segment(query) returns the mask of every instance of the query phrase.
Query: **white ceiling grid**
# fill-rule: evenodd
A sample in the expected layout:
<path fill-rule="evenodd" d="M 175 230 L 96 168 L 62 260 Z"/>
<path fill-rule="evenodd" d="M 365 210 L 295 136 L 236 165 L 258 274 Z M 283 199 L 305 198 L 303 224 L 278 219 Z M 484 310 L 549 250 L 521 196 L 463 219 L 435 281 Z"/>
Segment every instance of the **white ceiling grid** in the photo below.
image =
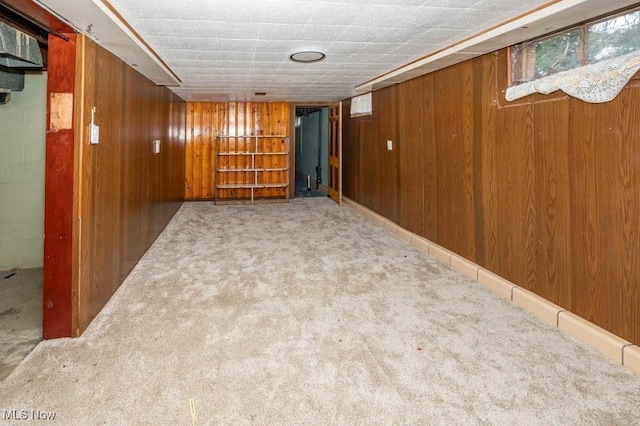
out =
<path fill-rule="evenodd" d="M 110 2 L 180 78 L 183 84 L 171 89 L 187 100 L 253 100 L 255 92 L 268 92 L 261 100 L 282 100 L 298 102 L 341 100 L 355 94 L 355 86 L 542 5 L 549 0 L 470 0 L 464 1 L 442 0 L 185 0 L 110 0 Z M 318 50 L 327 54 L 325 61 L 309 64 L 292 63 L 288 58 L 290 54 L 302 50 Z"/>
<path fill-rule="evenodd" d="M 183 84 L 172 89 L 186 100 L 251 100 L 255 92 L 268 92 L 262 100 L 313 101 L 335 101 L 353 95 L 355 86 L 545 3 L 547 0 L 478 0 L 472 1 L 436 0 L 326 0 L 320 1 L 298 0 L 136 0 L 111 0 L 109 1 L 181 79 Z M 288 58 L 290 54 L 301 50 L 317 50 L 327 54 L 325 61 L 311 64 L 292 63 Z"/>

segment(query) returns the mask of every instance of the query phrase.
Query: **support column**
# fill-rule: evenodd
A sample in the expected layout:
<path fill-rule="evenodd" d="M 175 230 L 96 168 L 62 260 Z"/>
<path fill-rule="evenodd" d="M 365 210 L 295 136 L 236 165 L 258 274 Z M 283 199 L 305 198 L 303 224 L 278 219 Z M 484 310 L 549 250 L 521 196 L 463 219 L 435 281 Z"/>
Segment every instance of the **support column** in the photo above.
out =
<path fill-rule="evenodd" d="M 45 182 L 44 294 L 43 325 L 43 334 L 45 339 L 68 337 L 72 335 L 73 304 L 72 299 L 73 275 L 73 225 L 74 203 L 74 151 L 75 147 L 74 110 L 76 80 L 77 34 L 66 34 L 68 41 L 54 35 L 49 35 L 48 53 L 47 120 Z"/>

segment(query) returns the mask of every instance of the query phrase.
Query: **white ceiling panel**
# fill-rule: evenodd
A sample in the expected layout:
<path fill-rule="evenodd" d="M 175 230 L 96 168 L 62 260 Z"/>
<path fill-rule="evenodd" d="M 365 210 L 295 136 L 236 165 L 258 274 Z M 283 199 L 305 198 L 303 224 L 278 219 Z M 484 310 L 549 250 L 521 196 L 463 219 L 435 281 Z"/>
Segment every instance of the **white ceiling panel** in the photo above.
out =
<path fill-rule="evenodd" d="M 354 23 L 362 13 L 363 7 L 362 3 L 347 2 L 321 2 L 297 1 L 296 3 L 300 9 L 308 11 L 307 20 L 304 24 L 311 25 L 326 25 L 347 26 Z"/>
<path fill-rule="evenodd" d="M 444 46 L 463 39 L 461 30 L 455 29 L 431 28 L 410 40 L 411 43 L 420 43 Z"/>
<path fill-rule="evenodd" d="M 108 0 L 110 4 L 158 56 L 151 63 L 164 62 L 181 81 L 181 85 L 170 88 L 186 100 L 283 100 L 295 102 L 330 102 L 350 97 L 360 91 L 384 86 L 474 56 L 451 50 L 450 57 L 437 53 L 438 63 L 423 62 L 436 52 L 445 51 L 460 41 L 543 6 L 547 9 L 564 5 L 582 4 L 582 12 L 593 5 L 601 13 L 603 7 L 611 11 L 634 2 L 626 0 L 563 0 L 559 2 L 546 0 L 215 0 Z M 36 0 L 83 31 L 91 22 L 98 31 L 102 26 L 94 22 L 95 16 L 74 5 L 74 0 Z M 292 63 L 289 54 L 303 50 L 317 50 L 327 54 L 325 61 L 311 64 Z M 529 36 L 539 30 L 522 33 L 513 28 L 518 35 L 486 38 L 477 46 L 496 49 L 512 44 L 518 37 Z M 134 62 L 135 54 L 119 54 L 120 42 L 104 45 L 129 63 Z M 105 0 L 84 1 L 104 9 Z M 156 65 L 154 80 L 162 84 Z M 474 46 L 467 43 L 462 48 L 475 52 Z M 267 96 L 255 97 L 254 92 L 267 92 Z M 101 44 L 101 38 L 92 32 L 93 37 Z M 575 22 L 584 19 L 582 13 Z"/>
<path fill-rule="evenodd" d="M 384 28 L 389 27 L 394 27 L 413 15 L 420 8 L 415 6 L 387 5 L 369 5 L 363 9 L 360 15 L 353 21 L 353 25 Z"/>

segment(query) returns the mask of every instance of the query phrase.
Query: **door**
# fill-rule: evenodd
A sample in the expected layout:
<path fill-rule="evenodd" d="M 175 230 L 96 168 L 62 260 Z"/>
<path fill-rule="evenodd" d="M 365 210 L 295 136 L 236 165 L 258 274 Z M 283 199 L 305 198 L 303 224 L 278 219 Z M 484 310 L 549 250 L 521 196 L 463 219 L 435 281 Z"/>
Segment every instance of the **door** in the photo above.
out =
<path fill-rule="evenodd" d="M 329 138 L 328 155 L 329 159 L 328 180 L 328 194 L 331 199 L 340 205 L 342 201 L 342 102 L 329 105 Z"/>

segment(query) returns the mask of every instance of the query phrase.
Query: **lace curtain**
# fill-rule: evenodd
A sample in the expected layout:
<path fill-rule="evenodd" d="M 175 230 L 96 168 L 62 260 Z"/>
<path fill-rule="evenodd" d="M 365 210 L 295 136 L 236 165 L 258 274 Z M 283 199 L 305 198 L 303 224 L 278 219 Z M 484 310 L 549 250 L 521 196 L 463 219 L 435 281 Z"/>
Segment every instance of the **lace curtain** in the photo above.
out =
<path fill-rule="evenodd" d="M 548 94 L 560 90 L 571 96 L 590 103 L 601 103 L 613 100 L 627 83 L 640 68 L 640 50 L 629 54 L 608 60 L 567 71 L 508 88 L 505 95 L 506 101 L 512 101 L 534 93 Z"/>

